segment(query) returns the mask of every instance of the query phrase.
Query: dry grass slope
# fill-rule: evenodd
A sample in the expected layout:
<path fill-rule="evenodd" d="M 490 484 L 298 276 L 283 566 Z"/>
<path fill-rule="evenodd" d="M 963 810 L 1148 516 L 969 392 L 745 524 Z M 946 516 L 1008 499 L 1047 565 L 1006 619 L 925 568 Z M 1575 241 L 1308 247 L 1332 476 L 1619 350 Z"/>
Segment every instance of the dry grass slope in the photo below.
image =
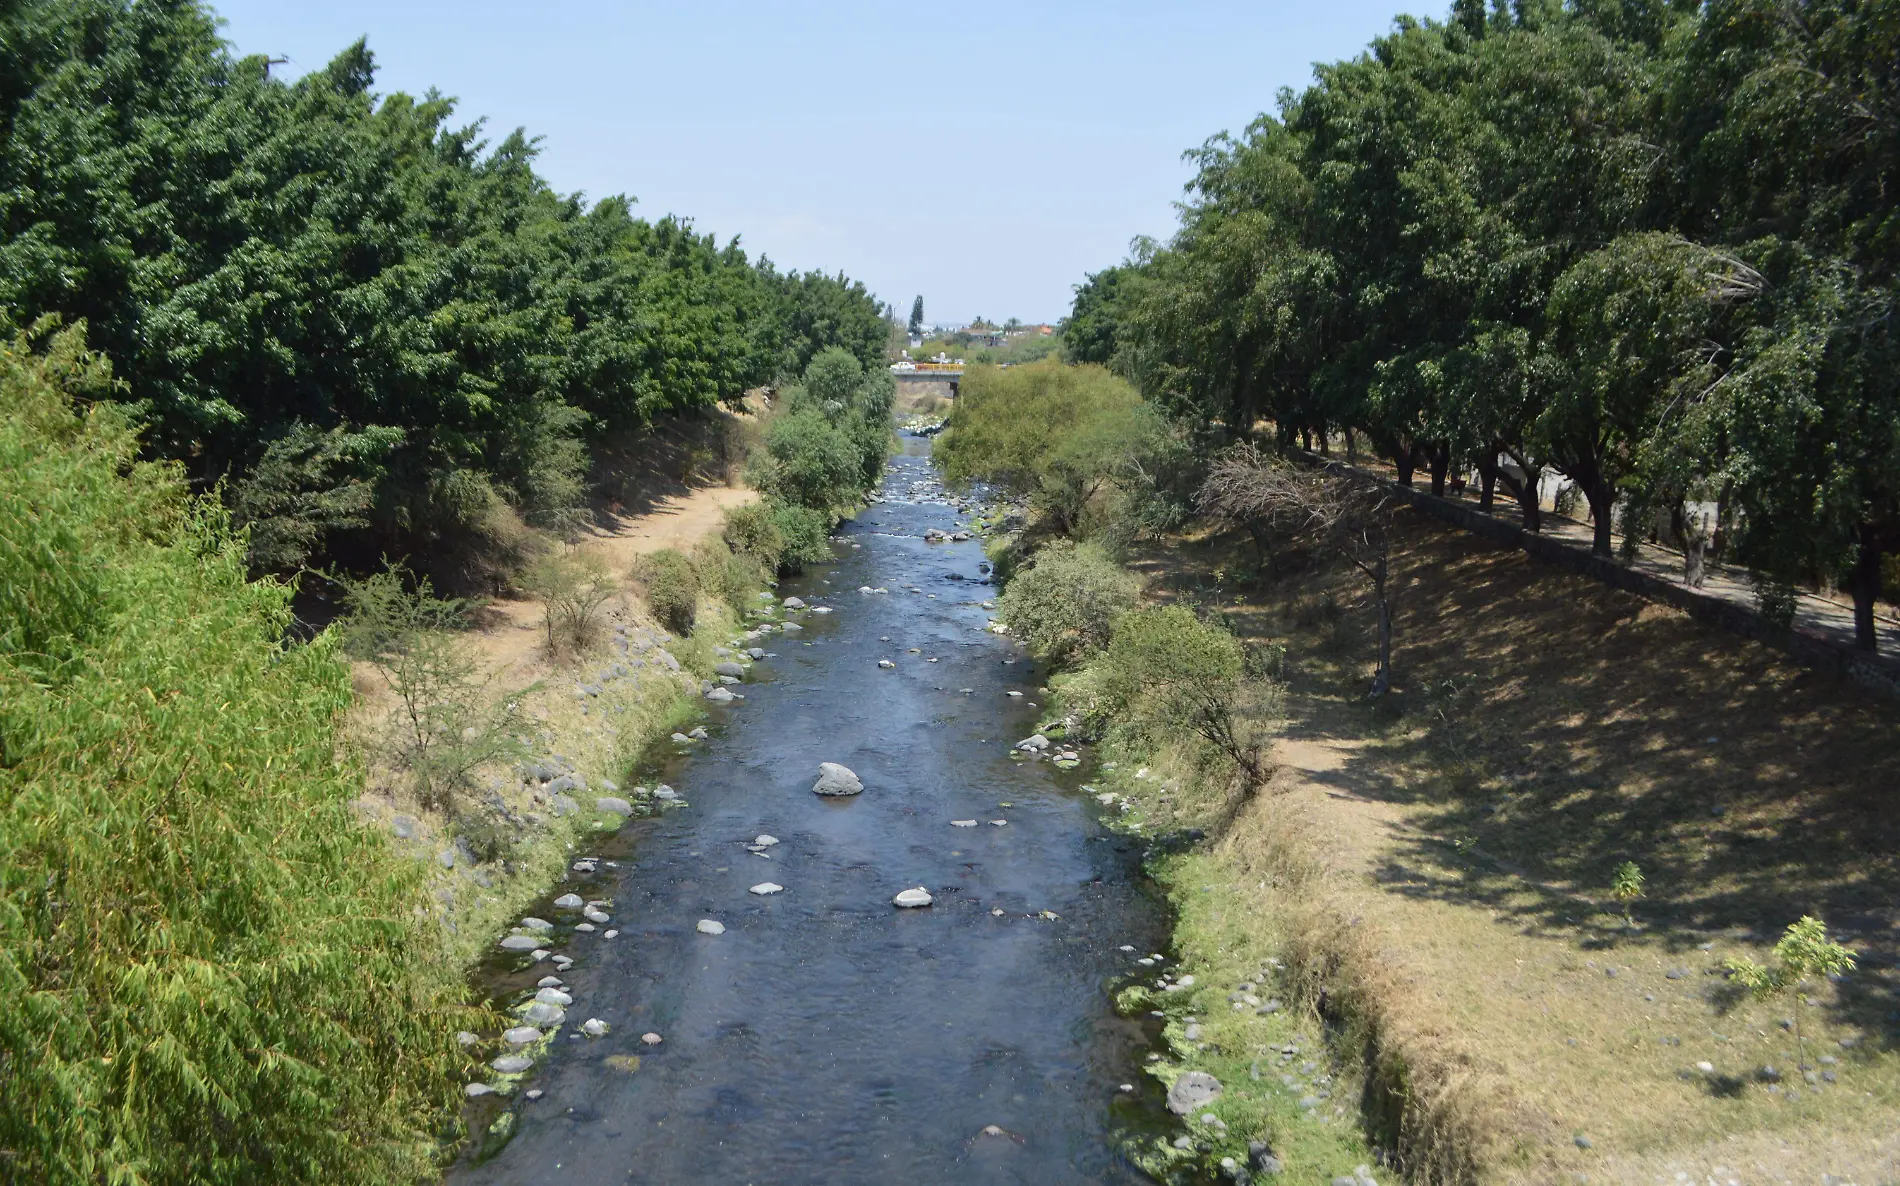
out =
<path fill-rule="evenodd" d="M 1277 574 L 1257 579 L 1253 549 L 1232 538 L 1191 538 L 1141 559 L 1161 594 L 1218 603 L 1240 633 L 1286 643 L 1290 712 L 1279 783 L 1239 815 L 1210 854 L 1238 908 L 1253 910 L 1308 1002 L 1323 1009 L 1374 1064 L 1363 1106 L 1375 1134 L 1404 1154 L 1416 1181 L 1674 1180 L 1811 1181 L 1822 1171 L 1864 1183 L 1900 1177 L 1900 993 L 1896 789 L 1900 787 L 1900 739 L 1894 706 L 1678 614 L 1409 516 L 1395 558 L 1399 579 L 1397 692 L 1379 707 L 1363 702 L 1372 634 L 1350 578 L 1295 548 L 1276 556 Z M 1863 956 L 1860 972 L 1769 1005 L 1743 1000 L 1719 970 L 1724 956 L 1763 952 L 1803 912 L 1818 916 Z M 1613 869 L 1633 859 L 1648 879 L 1630 931 L 1608 892 Z M 1808 1083 L 1783 1023 L 1798 1011 L 1810 1035 Z"/>

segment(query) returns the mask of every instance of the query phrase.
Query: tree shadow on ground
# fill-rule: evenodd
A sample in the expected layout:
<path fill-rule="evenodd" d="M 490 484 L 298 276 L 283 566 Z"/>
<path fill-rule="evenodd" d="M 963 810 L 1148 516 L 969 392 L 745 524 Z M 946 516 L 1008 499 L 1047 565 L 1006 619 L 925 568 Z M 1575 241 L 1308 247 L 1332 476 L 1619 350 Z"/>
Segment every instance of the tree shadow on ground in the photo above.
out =
<path fill-rule="evenodd" d="M 1152 595 L 1218 605 L 1230 625 L 1253 638 L 1284 642 L 1295 714 L 1285 732 L 1292 738 L 1351 740 L 1340 768 L 1310 775 L 1340 793 L 1419 809 L 1395 835 L 1377 879 L 1391 892 L 1482 908 L 1532 934 L 1585 933 L 1585 943 L 1647 946 L 1685 958 L 1716 935 L 1770 941 L 1801 914 L 1814 914 L 1861 954 L 1861 969 L 1839 987 L 1839 1018 L 1893 1043 L 1900 987 L 1900 705 L 1684 615 L 1406 512 L 1395 552 L 1397 694 L 1381 706 L 1360 698 L 1370 633 L 1351 606 L 1360 597 L 1348 573 L 1317 564 L 1245 585 L 1223 576 L 1251 547 L 1218 535 L 1137 560 L 1159 579 Z M 1619 936 L 1602 926 L 1613 869 L 1631 859 L 1645 874 L 1640 933 Z"/>

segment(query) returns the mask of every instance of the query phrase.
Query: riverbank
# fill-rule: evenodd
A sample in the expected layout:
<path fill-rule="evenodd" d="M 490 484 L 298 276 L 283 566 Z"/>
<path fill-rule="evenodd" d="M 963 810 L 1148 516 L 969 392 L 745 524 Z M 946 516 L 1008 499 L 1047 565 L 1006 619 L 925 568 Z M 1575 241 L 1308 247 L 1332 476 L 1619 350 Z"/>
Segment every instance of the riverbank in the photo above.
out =
<path fill-rule="evenodd" d="M 651 1181 L 1136 1183 L 1142 1178 L 1117 1151 L 1122 1128 L 1154 1126 L 1167 1085 L 1139 1071 L 1160 1026 L 1152 1017 L 1118 1015 L 1104 986 L 1122 986 L 1160 939 L 1160 914 L 1141 889 L 1138 847 L 1094 823 L 1078 771 L 1011 751 L 1041 713 L 1037 667 L 986 626 L 984 557 L 932 479 L 915 440 L 891 466 L 882 498 L 839 529 L 830 560 L 780 584 L 774 620 L 792 627 L 763 635 L 732 691 L 745 699 L 709 705 L 706 740 L 656 751 L 637 781 L 668 784 L 675 805 L 576 855 L 598 857 L 560 886 L 611 917 L 592 931 L 557 897 L 530 906 L 547 960 L 499 952 L 483 968 L 501 1010 L 527 1009 L 544 987 L 563 1014 L 560 1032 L 524 1046 L 533 1069 L 496 1081 L 475 1122 L 508 1138 L 451 1175 L 468 1184 L 621 1178 L 632 1165 Z M 812 793 L 820 761 L 856 770 L 863 793 L 834 799 Z M 895 894 L 923 886 L 930 906 L 899 910 Z M 605 1033 L 589 1037 L 581 1019 L 601 1021 Z M 503 1048 L 483 1040 L 491 1064 Z"/>
<path fill-rule="evenodd" d="M 403 772 L 370 756 L 365 792 L 356 802 L 358 814 L 427 868 L 427 908 L 442 928 L 444 957 L 460 967 L 471 964 L 524 905 L 560 877 L 567 853 L 589 836 L 618 827 L 624 815 L 595 806 L 600 797 L 621 798 L 618 780 L 656 744 L 697 723 L 699 683 L 713 677 L 713 642 L 737 628 L 733 610 L 710 598 L 701 603 L 702 628 L 693 638 L 677 639 L 656 623 L 634 590 L 630 575 L 636 558 L 668 547 L 688 552 L 720 531 L 726 510 L 756 501 L 756 492 L 731 486 L 702 485 L 657 497 L 645 511 L 611 517 L 583 534 L 574 549 L 598 557 L 620 585 L 603 607 L 594 639 L 578 649 L 549 650 L 543 623 L 547 606 L 530 596 L 485 603 L 473 628 L 457 636 L 485 676 L 484 697 L 513 701 L 530 728 L 524 758 L 540 777 L 524 779 L 514 760 L 479 767 L 472 776 L 483 789 L 481 819 L 456 818 L 423 805 Z M 366 663 L 353 666 L 352 735 L 373 737 L 397 706 L 382 678 Z"/>
<path fill-rule="evenodd" d="M 1394 559 L 1399 593 L 1396 693 L 1377 706 L 1363 700 L 1372 633 L 1350 577 L 1289 549 L 1278 577 L 1246 579 L 1255 562 L 1242 541 L 1196 531 L 1134 558 L 1153 596 L 1208 604 L 1247 639 L 1285 649 L 1286 717 L 1273 783 L 1230 816 L 1226 787 L 1202 787 L 1162 765 L 1113 785 L 1153 831 L 1206 826 L 1209 841 L 1165 862 L 1181 908 L 1176 951 L 1187 971 L 1276 966 L 1269 992 L 1327 1026 L 1334 1055 L 1367 1085 L 1355 1105 L 1372 1140 L 1416 1182 L 1632 1180 L 1887 1181 L 1900 1172 L 1900 1059 L 1896 1059 L 1895 845 L 1890 799 L 1900 771 L 1890 712 L 1853 684 L 1808 673 L 1766 649 L 1425 522 L 1405 517 Z M 1725 972 L 1727 958 L 1767 959 L 1783 928 L 1809 912 L 1861 955 L 1857 971 L 1770 1001 L 1750 1001 Z M 1630 927 L 1609 891 L 1616 865 L 1628 859 L 1645 875 Z"/>

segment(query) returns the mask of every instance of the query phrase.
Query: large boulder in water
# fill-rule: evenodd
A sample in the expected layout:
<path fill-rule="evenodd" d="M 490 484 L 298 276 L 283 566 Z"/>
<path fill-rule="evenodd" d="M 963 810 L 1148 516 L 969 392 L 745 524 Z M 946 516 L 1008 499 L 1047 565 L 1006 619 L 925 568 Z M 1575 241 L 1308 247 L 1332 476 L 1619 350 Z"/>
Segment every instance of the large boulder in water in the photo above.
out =
<path fill-rule="evenodd" d="M 820 763 L 819 777 L 812 789 L 814 793 L 823 796 L 847 796 L 859 794 L 864 789 L 861 780 L 852 770 L 840 764 L 829 762 Z"/>

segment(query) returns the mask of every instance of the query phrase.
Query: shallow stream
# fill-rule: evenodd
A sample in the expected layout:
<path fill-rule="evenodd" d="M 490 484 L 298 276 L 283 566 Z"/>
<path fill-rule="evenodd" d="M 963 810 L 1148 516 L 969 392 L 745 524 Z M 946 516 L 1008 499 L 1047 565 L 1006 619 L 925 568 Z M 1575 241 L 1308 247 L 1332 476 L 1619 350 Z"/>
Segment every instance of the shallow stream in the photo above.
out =
<path fill-rule="evenodd" d="M 1165 917 L 1141 882 L 1139 844 L 1102 827 L 1080 785 L 1086 774 L 1009 756 L 1040 718 L 1039 673 L 1020 649 L 987 631 L 979 542 L 925 543 L 924 531 L 963 526 L 932 481 L 925 441 L 911 439 L 889 468 L 884 499 L 846 526 L 837 561 L 778 590 L 835 612 L 796 614 L 805 630 L 760 642 L 776 655 L 756 663 L 732 706 L 712 708 L 712 739 L 662 774 L 686 802 L 605 841 L 600 856 L 616 863 L 554 889 L 609 900 L 617 938 L 572 931 L 575 918 L 544 905 L 529 912 L 560 919 L 553 946 L 577 960 L 563 979 L 574 1000 L 560 1034 L 507 1106 L 516 1113 L 513 1139 L 486 1163 L 458 1165 L 452 1183 L 1032 1183 L 1039 1185 L 1145 1181 L 1116 1151 L 1118 1131 L 1156 1122 L 1159 1092 L 1139 1068 L 1154 1035 L 1114 1013 L 1108 993 L 1137 951 L 1165 951 Z M 822 761 L 844 763 L 864 780 L 862 795 L 826 800 L 810 790 Z M 518 994 L 554 969 L 497 964 L 489 987 Z M 927 909 L 894 909 L 893 895 L 923 885 L 935 898 Z M 610 1023 L 606 1038 L 575 1037 L 587 1017 Z M 780 840 L 761 856 L 746 848 L 762 832 Z M 700 919 L 722 922 L 723 935 L 698 933 Z M 758 897 L 748 887 L 770 881 L 784 892 Z"/>

